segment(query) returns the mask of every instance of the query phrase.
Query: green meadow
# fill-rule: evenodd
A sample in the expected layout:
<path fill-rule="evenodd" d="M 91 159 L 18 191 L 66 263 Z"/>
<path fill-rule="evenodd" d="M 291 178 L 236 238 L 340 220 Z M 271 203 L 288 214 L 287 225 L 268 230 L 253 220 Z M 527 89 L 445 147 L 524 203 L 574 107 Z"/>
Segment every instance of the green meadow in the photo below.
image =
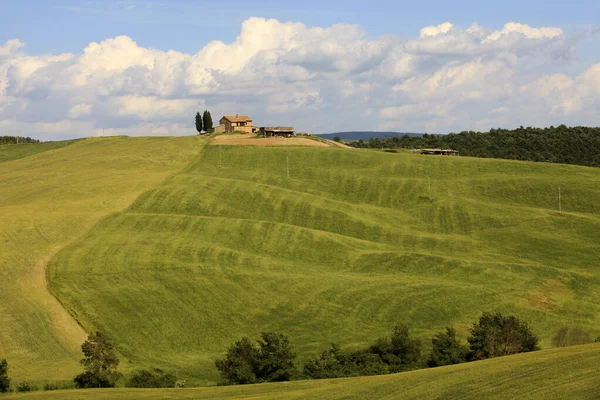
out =
<path fill-rule="evenodd" d="M 70 379 L 82 369 L 79 363 L 81 356 L 80 345 L 87 336 L 85 332 L 48 291 L 45 270 L 47 262 L 60 250 L 87 232 L 104 217 L 127 207 L 142 193 L 157 185 L 172 173 L 181 169 L 198 153 L 204 142 L 197 137 L 187 138 L 100 138 L 66 142 L 0 146 L 0 359 L 6 358 L 9 362 L 10 374 L 14 382 L 29 380 L 41 382 L 51 380 Z"/>
<path fill-rule="evenodd" d="M 325 380 L 298 381 L 272 384 L 182 389 L 105 389 L 77 390 L 10 395 L 6 399 L 78 400 L 82 399 L 105 400 L 143 399 L 148 400 L 181 399 L 302 399 L 327 400 L 340 399 L 350 400 L 375 399 L 432 399 L 460 400 L 471 399 L 518 399 L 527 400 L 598 399 L 598 377 L 600 373 L 600 344 L 548 350 L 493 359 L 477 362 L 392 375 Z"/>
<path fill-rule="evenodd" d="M 89 224 L 78 228 L 73 242 L 57 254 L 47 267 L 50 290 L 86 331 L 101 330 L 112 338 L 122 356 L 124 372 L 139 367 L 156 366 L 172 371 L 192 384 L 211 385 L 219 379 L 213 362 L 240 336 L 257 337 L 262 330 L 287 333 L 298 351 L 300 363 L 334 342 L 344 347 L 362 347 L 389 333 L 391 326 L 402 322 L 427 344 L 430 337 L 451 324 L 465 340 L 470 326 L 485 311 L 499 311 L 528 321 L 546 349 L 560 327 L 580 328 L 597 337 L 600 306 L 599 244 L 600 232 L 600 169 L 573 166 L 458 157 L 437 157 L 329 148 L 207 146 L 194 156 L 175 152 L 182 162 L 160 167 L 173 173 L 140 185 L 134 175 L 150 172 L 141 164 L 131 164 L 133 180 L 123 179 L 125 187 L 138 183 L 138 190 L 128 190 L 123 200 Z M 109 179 L 101 186 L 89 172 L 82 171 L 76 178 L 103 189 L 79 189 L 94 205 L 114 198 L 106 191 L 115 189 Z M 138 139 L 104 142 L 149 163 L 155 159 L 135 148 Z M 16 198 L 24 190 L 44 208 L 48 196 L 70 208 L 61 197 L 30 189 L 10 187 Z M 98 148 L 87 160 L 106 165 L 107 151 Z M 188 145 L 199 138 L 181 138 L 179 151 L 191 153 Z M 68 151 L 91 144 L 85 141 L 60 151 Z M 8 338 L 19 337 L 18 331 L 9 331 Z M 73 367 L 61 376 L 68 380 Z M 70 359 L 77 358 L 71 346 Z"/>

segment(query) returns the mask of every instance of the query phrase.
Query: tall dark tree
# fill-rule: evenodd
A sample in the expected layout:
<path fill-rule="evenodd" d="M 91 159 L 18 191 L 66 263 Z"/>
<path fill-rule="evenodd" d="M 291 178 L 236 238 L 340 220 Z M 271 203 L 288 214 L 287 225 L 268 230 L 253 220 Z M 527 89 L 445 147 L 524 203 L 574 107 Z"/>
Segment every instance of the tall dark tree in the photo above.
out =
<path fill-rule="evenodd" d="M 74 380 L 78 388 L 114 387 L 116 382 L 121 375 L 117 370 L 119 362 L 115 349 L 108 339 L 103 333 L 98 331 L 96 334 L 89 335 L 88 339 L 81 346 L 85 357 L 80 361 L 84 368 L 85 372 L 77 376 Z"/>
<path fill-rule="evenodd" d="M 447 331 L 435 335 L 432 339 L 432 350 L 427 364 L 429 367 L 433 367 L 456 364 L 465 362 L 469 351 L 468 347 L 460 343 L 456 337 L 456 331 L 450 327 L 445 330 Z"/>
<path fill-rule="evenodd" d="M 506 317 L 499 313 L 493 314 L 485 312 L 471 330 L 471 335 L 468 339 L 470 350 L 469 358 L 473 360 L 478 360 L 537 350 L 538 337 L 532 333 L 528 324 L 513 316 Z"/>
<path fill-rule="evenodd" d="M 213 123 L 211 115 L 209 111 L 205 109 L 203 116 L 203 130 L 208 133 L 212 133 L 213 129 Z"/>
<path fill-rule="evenodd" d="M 0 393 L 3 393 L 8 391 L 10 387 L 10 380 L 8 374 L 8 364 L 6 360 L 0 360 Z"/>
<path fill-rule="evenodd" d="M 195 117 L 195 127 L 199 134 L 201 134 L 203 130 L 203 122 L 202 117 L 198 111 Z"/>

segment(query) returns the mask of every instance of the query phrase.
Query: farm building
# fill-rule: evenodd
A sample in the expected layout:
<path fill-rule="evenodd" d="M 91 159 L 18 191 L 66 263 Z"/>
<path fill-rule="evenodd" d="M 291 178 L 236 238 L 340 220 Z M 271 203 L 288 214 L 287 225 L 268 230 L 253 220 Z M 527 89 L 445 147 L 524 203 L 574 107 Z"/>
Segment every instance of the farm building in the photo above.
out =
<path fill-rule="evenodd" d="M 455 150 L 449 149 L 421 149 L 420 153 L 422 154 L 429 155 L 445 155 L 458 156 L 459 152 Z"/>
<path fill-rule="evenodd" d="M 289 127 L 276 126 L 278 127 L 260 127 L 258 131 L 258 133 L 262 136 L 277 136 L 290 137 L 294 135 L 294 129 L 295 128 L 287 126 Z"/>
<path fill-rule="evenodd" d="M 237 131 L 248 133 L 253 133 L 252 119 L 248 116 L 236 114 L 235 116 L 223 116 L 220 120 L 220 125 L 214 129 L 216 133 L 231 133 Z"/>

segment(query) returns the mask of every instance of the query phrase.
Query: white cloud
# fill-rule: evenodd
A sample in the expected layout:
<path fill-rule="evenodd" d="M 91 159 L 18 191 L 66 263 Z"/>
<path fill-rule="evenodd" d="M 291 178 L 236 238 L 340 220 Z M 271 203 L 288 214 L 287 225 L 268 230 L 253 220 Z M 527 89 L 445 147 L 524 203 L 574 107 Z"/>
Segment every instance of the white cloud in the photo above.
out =
<path fill-rule="evenodd" d="M 600 94 L 600 64 L 592 65 L 578 75 L 572 75 L 568 57 L 558 60 L 555 54 L 570 54 L 576 44 L 557 27 L 537 27 L 512 22 L 497 31 L 474 24 L 464 30 L 448 22 L 423 28 L 417 38 L 404 40 L 392 35 L 371 39 L 356 25 L 339 24 L 328 27 L 308 27 L 302 23 L 250 18 L 243 23 L 238 37 L 231 43 L 213 41 L 194 54 L 140 47 L 131 37 L 120 36 L 87 45 L 81 52 L 52 55 L 27 55 L 19 38 L 0 44 L 0 127 L 4 132 L 17 130 L 43 138 L 67 137 L 97 135 L 103 129 L 106 134 L 194 134 L 193 113 L 210 109 L 215 121 L 222 114 L 236 113 L 251 114 L 257 123 L 294 125 L 300 131 L 318 131 L 349 129 L 392 129 L 416 131 L 435 130 L 439 132 L 539 124 L 546 125 L 562 123 L 595 124 Z"/>

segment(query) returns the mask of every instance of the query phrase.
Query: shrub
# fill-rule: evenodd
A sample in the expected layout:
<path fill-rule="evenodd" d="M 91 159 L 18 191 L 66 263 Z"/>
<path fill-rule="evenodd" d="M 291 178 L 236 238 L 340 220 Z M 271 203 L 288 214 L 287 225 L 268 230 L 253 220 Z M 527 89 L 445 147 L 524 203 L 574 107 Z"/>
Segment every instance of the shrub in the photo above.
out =
<path fill-rule="evenodd" d="M 29 382 L 25 381 L 20 383 L 17 385 L 17 392 L 29 392 L 36 391 L 39 389 L 35 385 Z"/>
<path fill-rule="evenodd" d="M 224 382 L 230 384 L 246 384 L 264 382 L 286 381 L 291 379 L 296 373 L 294 362 L 296 355 L 287 337 L 281 333 L 263 332 L 257 346 L 248 338 L 244 337 L 229 348 L 225 359 L 215 361 L 216 368 L 221 372 L 221 376 Z"/>
<path fill-rule="evenodd" d="M 513 316 L 506 317 L 499 313 L 493 315 L 485 312 L 471 330 L 471 335 L 468 339 L 470 350 L 469 359 L 473 360 L 477 360 L 537 350 L 538 337 L 532 333 L 528 324 Z"/>
<path fill-rule="evenodd" d="M 136 371 L 130 376 L 126 386 L 134 388 L 173 388 L 176 384 L 176 378 L 173 374 L 167 373 L 160 369 L 156 368 L 149 369 L 151 370 L 144 369 Z"/>
<path fill-rule="evenodd" d="M 187 383 L 186 380 L 180 379 L 175 382 L 175 388 L 185 388 Z"/>
<path fill-rule="evenodd" d="M 469 348 L 458 341 L 456 337 L 456 332 L 452 327 L 447 327 L 445 333 L 437 333 L 432 339 L 432 349 L 429 359 L 427 363 L 429 367 L 433 367 L 456 364 L 466 362 L 469 351 Z"/>
<path fill-rule="evenodd" d="M 10 387 L 10 380 L 8 374 L 8 364 L 6 360 L 0 360 L 0 393 L 3 393 L 8 391 Z"/>
<path fill-rule="evenodd" d="M 63 390 L 72 389 L 75 387 L 72 381 L 67 381 L 69 382 L 60 381 L 62 382 L 51 382 L 47 383 L 43 386 L 43 390 L 46 391 Z"/>
<path fill-rule="evenodd" d="M 408 370 L 418 368 L 422 362 L 421 349 L 421 341 L 417 339 L 411 339 L 409 335 L 408 327 L 401 325 L 393 328 L 392 335 L 388 338 L 381 338 L 373 345 L 369 347 L 368 352 L 379 356 L 382 362 L 388 366 L 390 373 L 394 373 Z"/>

